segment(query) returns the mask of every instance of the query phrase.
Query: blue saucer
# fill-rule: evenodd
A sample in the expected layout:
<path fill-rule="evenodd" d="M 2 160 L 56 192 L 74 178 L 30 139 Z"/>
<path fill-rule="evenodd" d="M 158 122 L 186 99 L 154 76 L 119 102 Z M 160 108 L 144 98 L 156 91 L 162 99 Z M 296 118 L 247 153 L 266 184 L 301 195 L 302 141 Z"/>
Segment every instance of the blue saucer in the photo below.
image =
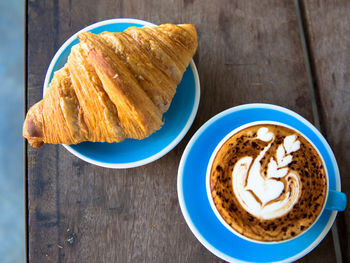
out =
<path fill-rule="evenodd" d="M 183 76 L 182 80 L 178 87 L 169 109 L 163 116 L 164 125 L 161 129 L 147 138 L 142 140 L 128 139 L 120 143 L 98 143 L 86 142 L 75 145 L 63 145 L 66 149 L 76 156 L 90 163 L 101 166 L 111 168 L 127 168 L 139 166 L 149 163 L 163 156 L 176 146 L 186 134 L 192 124 L 198 109 L 200 93 L 199 80 L 197 70 L 192 60 Z M 72 46 L 78 43 L 77 34 L 81 32 L 88 31 L 95 33 L 100 33 L 104 31 L 117 32 L 121 32 L 129 27 L 134 26 L 140 27 L 146 25 L 154 25 L 145 21 L 134 19 L 112 19 L 93 24 L 83 29 L 68 39 L 57 52 L 50 64 L 49 68 L 46 74 L 44 86 L 44 93 L 47 88 L 52 78 L 55 71 L 63 67 L 66 62 Z"/>
<path fill-rule="evenodd" d="M 249 122 L 262 121 L 274 121 L 286 124 L 297 129 L 310 139 L 319 150 L 327 166 L 329 179 L 329 189 L 340 191 L 340 182 L 339 171 L 332 151 L 322 135 L 309 122 L 299 115 L 282 107 L 266 104 L 248 104 L 229 109 L 215 116 L 203 125 L 191 139 L 184 152 L 178 169 L 178 194 L 180 206 L 185 219 L 191 230 L 200 242 L 211 252 L 224 260 L 231 262 L 288 262 L 297 260 L 308 253 L 319 244 L 326 235 L 334 222 L 337 212 L 325 210 L 314 225 L 304 234 L 292 240 L 277 244 L 262 244 L 253 242 L 240 238 L 227 229 L 214 214 L 208 199 L 206 189 L 206 171 L 209 160 L 218 143 L 230 132 L 236 128 Z"/>

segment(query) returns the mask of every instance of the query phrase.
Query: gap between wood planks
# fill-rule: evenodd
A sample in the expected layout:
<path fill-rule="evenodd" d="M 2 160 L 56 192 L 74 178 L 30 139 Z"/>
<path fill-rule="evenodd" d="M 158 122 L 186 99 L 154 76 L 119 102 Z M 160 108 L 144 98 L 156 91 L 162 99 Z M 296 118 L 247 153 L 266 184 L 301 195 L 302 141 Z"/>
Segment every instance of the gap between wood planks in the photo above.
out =
<path fill-rule="evenodd" d="M 27 263 L 29 262 L 29 217 L 28 194 L 28 143 L 26 139 L 22 138 L 24 142 L 23 144 L 24 146 L 24 198 L 25 220 L 24 218 L 25 230 L 25 258 Z M 28 84 L 28 59 L 27 61 L 28 53 L 28 4 L 27 0 L 25 0 L 24 3 L 24 33 L 24 113 L 23 120 L 25 117 L 27 112 L 28 102 L 27 98 Z"/>
<path fill-rule="evenodd" d="M 322 117 L 320 121 L 320 114 L 319 107 L 320 103 L 319 99 L 317 86 L 314 81 L 316 79 L 315 72 L 312 67 L 310 56 L 310 47 L 308 39 L 307 28 L 305 28 L 305 13 L 302 9 L 300 5 L 300 0 L 294 0 L 294 2 L 298 24 L 301 42 L 303 53 L 308 83 L 309 88 L 312 102 L 312 108 L 314 120 L 314 124 L 318 130 L 322 131 L 322 127 L 321 125 Z M 335 220 L 332 229 L 332 234 L 335 252 L 336 258 L 336 263 L 341 263 L 343 262 L 342 258 L 342 254 L 337 225 Z"/>

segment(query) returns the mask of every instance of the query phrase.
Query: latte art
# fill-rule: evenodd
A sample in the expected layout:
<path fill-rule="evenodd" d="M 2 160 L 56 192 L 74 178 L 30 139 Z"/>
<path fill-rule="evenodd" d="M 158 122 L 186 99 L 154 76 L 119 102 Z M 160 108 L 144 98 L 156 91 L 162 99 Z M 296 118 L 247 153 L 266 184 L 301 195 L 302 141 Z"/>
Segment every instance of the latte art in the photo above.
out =
<path fill-rule="evenodd" d="M 209 184 L 212 199 L 217 211 L 228 226 L 237 232 L 251 239 L 268 242 L 286 240 L 294 237 L 305 231 L 315 222 L 322 210 L 326 198 L 327 182 L 322 160 L 317 151 L 309 141 L 298 132 L 283 126 L 270 124 L 259 124 L 244 128 L 235 133 L 221 145 L 220 149 L 216 152 L 210 167 Z"/>
<path fill-rule="evenodd" d="M 251 214 L 259 218 L 266 219 L 270 219 L 282 216 L 290 211 L 299 198 L 300 188 L 300 180 L 298 174 L 289 170 L 286 166 L 292 161 L 292 157 L 291 153 L 299 150 L 300 144 L 295 135 L 290 135 L 285 138 L 283 143 L 278 146 L 275 158 L 271 157 L 267 167 L 261 167 L 261 160 L 269 149 L 275 138 L 273 134 L 266 128 L 260 128 L 255 139 L 270 142 L 259 154 L 255 159 L 249 156 L 241 158 L 234 167 L 232 174 L 233 191 L 241 205 Z M 263 171 L 267 171 L 267 175 L 263 175 Z"/>

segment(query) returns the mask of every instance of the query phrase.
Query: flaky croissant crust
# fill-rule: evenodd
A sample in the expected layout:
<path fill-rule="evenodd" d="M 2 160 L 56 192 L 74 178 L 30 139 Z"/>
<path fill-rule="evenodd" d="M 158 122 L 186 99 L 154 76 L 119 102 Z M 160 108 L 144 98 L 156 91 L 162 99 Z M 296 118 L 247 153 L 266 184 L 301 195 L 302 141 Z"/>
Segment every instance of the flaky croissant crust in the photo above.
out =
<path fill-rule="evenodd" d="M 76 144 L 84 141 L 101 142 L 119 142 L 127 138 L 143 139 L 162 127 L 162 114 L 167 111 L 181 79 L 197 48 L 197 34 L 194 26 L 190 24 L 176 25 L 168 24 L 157 26 L 131 27 L 123 32 L 114 33 L 108 32 L 97 34 L 86 32 L 78 34 L 80 43 L 72 47 L 67 63 L 63 68 L 55 72 L 52 80 L 42 100 L 31 107 L 28 112 L 23 127 L 23 135 L 33 147 L 40 147 L 43 143 L 62 144 Z"/>

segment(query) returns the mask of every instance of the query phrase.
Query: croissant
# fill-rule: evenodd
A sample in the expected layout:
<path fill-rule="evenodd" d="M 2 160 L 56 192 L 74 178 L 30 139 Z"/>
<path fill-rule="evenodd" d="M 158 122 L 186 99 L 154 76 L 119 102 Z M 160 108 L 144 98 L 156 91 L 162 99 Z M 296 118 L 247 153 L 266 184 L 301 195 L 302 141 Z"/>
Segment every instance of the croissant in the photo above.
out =
<path fill-rule="evenodd" d="M 198 46 L 195 26 L 188 24 L 179 25 L 167 24 L 158 26 L 131 27 L 123 32 L 114 33 L 108 32 L 97 34 L 86 32 L 78 34 L 79 44 L 73 46 L 67 62 L 64 67 L 54 73 L 54 76 L 42 100 L 31 107 L 28 112 L 23 127 L 23 135 L 33 147 L 40 147 L 43 143 L 60 144 L 76 144 L 84 141 L 101 142 L 121 142 L 126 138 L 143 139 L 162 127 L 162 116 L 168 109 L 180 81 Z"/>

